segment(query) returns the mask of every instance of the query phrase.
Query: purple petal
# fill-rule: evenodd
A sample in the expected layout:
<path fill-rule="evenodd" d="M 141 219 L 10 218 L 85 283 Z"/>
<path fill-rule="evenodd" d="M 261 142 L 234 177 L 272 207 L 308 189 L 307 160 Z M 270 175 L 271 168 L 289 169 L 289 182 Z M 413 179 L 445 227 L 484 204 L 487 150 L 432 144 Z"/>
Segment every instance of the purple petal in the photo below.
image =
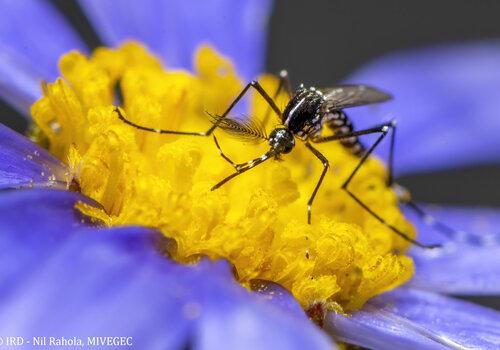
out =
<path fill-rule="evenodd" d="M 81 5 L 105 42 L 110 45 L 116 45 L 126 39 L 137 39 L 146 44 L 149 48 L 162 56 L 167 66 L 190 69 L 196 46 L 206 42 L 212 44 L 218 50 L 235 61 L 239 73 L 247 80 L 252 79 L 262 71 L 264 62 L 265 30 L 271 6 L 271 0 L 244 0 L 240 1 L 226 0 L 204 1 L 187 0 L 163 1 L 148 0 L 144 1 L 124 0 L 79 0 Z"/>
<path fill-rule="evenodd" d="M 40 97 L 41 93 L 40 82 L 44 75 L 38 71 L 31 65 L 29 61 L 21 57 L 17 54 L 8 49 L 0 45 L 0 97 L 28 118 L 30 114 L 30 105 Z"/>
<path fill-rule="evenodd" d="M 0 260 L 15 268 L 10 274 L 0 274 L 0 288 L 3 292 L 0 301 L 0 333 L 21 335 L 28 339 L 41 335 L 70 338 L 77 337 L 87 341 L 87 337 L 112 335 L 131 337 L 134 347 L 145 349 L 163 349 L 190 346 L 203 349 L 256 348 L 332 348 L 330 340 L 310 322 L 298 306 L 293 309 L 283 307 L 282 301 L 275 303 L 271 294 L 266 297 L 247 291 L 234 281 L 229 265 L 224 262 L 203 261 L 195 266 L 177 265 L 154 249 L 154 244 L 159 244 L 162 235 L 150 229 L 129 227 L 106 229 L 84 226 L 73 208 L 80 195 L 69 192 L 49 190 L 26 190 L 0 193 Z M 289 303 L 294 303 L 289 293 L 278 295 L 279 299 L 287 298 Z"/>
<path fill-rule="evenodd" d="M 375 298 L 371 301 L 361 310 L 348 317 L 337 314 L 329 314 L 327 321 L 328 331 L 338 340 L 372 349 L 416 349 L 420 350 L 431 349 L 498 349 L 500 345 L 500 313 L 496 311 L 467 302 L 446 297 L 433 293 L 408 289 L 400 289 Z"/>
<path fill-rule="evenodd" d="M 78 228 L 85 227 L 85 221 L 73 208 L 76 200 L 87 201 L 84 197 L 71 192 L 43 190 L 21 190 L 9 192 L 0 192 L 0 299 L 4 299 L 28 280 L 40 265 L 43 259 L 48 259 L 51 253 Z M 40 234 L 46 232 L 51 234 Z"/>
<path fill-rule="evenodd" d="M 66 21 L 48 1 L 36 0 L 25 1 L 9 0 L 2 0 L 0 4 L 0 12 L 2 16 L 0 23 L 0 96 L 26 115 L 29 115 L 29 106 L 42 94 L 38 84 L 42 80 L 53 80 L 57 75 L 57 65 L 60 55 L 72 49 L 86 51 L 85 45 Z"/>
<path fill-rule="evenodd" d="M 27 187 L 47 187 L 66 188 L 67 169 L 61 162 L 52 156 L 45 150 L 33 143 L 23 136 L 5 126 L 0 123 L 0 189 Z"/>
<path fill-rule="evenodd" d="M 272 301 L 274 305 L 278 305 L 284 310 L 286 310 L 292 314 L 301 313 L 303 312 L 299 304 L 293 298 L 289 298 L 289 292 L 283 287 L 278 284 L 269 281 L 261 280 L 253 280 L 251 286 L 252 290 L 257 293 Z"/>
<path fill-rule="evenodd" d="M 500 295 L 500 213 L 499 209 L 474 208 L 430 207 L 425 210 L 435 218 L 450 225 L 453 229 L 458 230 L 458 236 L 451 239 L 443 238 L 439 231 L 434 230 L 419 220 L 413 220 L 417 225 L 420 240 L 427 243 L 444 242 L 443 248 L 435 250 L 412 249 L 411 254 L 416 264 L 416 274 L 410 283 L 411 287 L 446 293 L 461 295 Z"/>
<path fill-rule="evenodd" d="M 385 56 L 370 63 L 349 77 L 348 81 L 370 84 L 394 94 L 394 100 L 379 106 L 356 108 L 349 111 L 359 128 L 376 124 L 380 119 L 397 118 L 398 124 L 395 165 L 398 173 L 420 172 L 496 161 L 500 160 L 500 137 L 500 114 L 500 41 L 488 41 L 476 43 L 430 47 L 425 49 L 406 51 Z"/>

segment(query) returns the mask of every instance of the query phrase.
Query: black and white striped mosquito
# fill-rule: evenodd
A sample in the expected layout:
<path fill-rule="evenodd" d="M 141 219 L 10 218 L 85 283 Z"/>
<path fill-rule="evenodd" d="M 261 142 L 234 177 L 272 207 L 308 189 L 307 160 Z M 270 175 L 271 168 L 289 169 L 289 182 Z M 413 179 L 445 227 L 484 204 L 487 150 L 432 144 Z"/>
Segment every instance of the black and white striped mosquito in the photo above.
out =
<path fill-rule="evenodd" d="M 355 194 L 349 190 L 349 185 L 362 166 L 385 137 L 391 131 L 387 185 L 394 188 L 401 203 L 407 204 L 428 223 L 444 231 L 451 230 L 444 224 L 438 223 L 412 202 L 408 192 L 393 181 L 393 159 L 396 125 L 394 121 L 383 123 L 367 129 L 355 130 L 343 109 L 388 101 L 392 97 L 376 88 L 364 85 L 339 85 L 334 87 L 321 89 L 312 87 L 307 88 L 302 85 L 294 92 L 292 88 L 286 71 L 282 71 L 277 89 L 272 98 L 256 80 L 248 83 L 223 114 L 215 116 L 211 115 L 213 124 L 206 132 L 193 132 L 158 129 L 139 125 L 125 118 L 119 109 L 114 109 L 121 120 L 129 125 L 141 130 L 163 134 L 202 136 L 210 136 L 218 128 L 238 138 L 250 140 L 266 140 L 271 148 L 261 156 L 244 163 L 236 163 L 224 154 L 215 136 L 214 141 L 222 157 L 234 167 L 235 172 L 228 176 L 212 187 L 214 191 L 237 176 L 273 158 L 279 159 L 281 155 L 291 152 L 295 145 L 297 139 L 303 142 L 308 150 L 323 164 L 323 170 L 307 203 L 307 221 L 311 223 L 313 202 L 329 168 L 329 161 L 313 144 L 338 141 L 355 156 L 359 157 L 359 162 L 352 172 L 344 182 L 341 187 L 346 193 L 374 218 L 404 239 L 422 248 L 435 248 L 439 245 L 425 245 L 413 239 L 396 227 L 388 222 L 367 205 Z M 270 107 L 264 118 L 262 125 L 251 119 L 242 121 L 228 118 L 229 113 L 251 88 L 255 89 L 264 99 Z M 278 116 L 281 126 L 275 128 L 267 135 L 264 128 L 272 111 Z M 274 100 L 284 88 L 290 99 L 282 112 Z M 357 137 L 369 134 L 380 134 L 375 142 L 367 149 Z M 320 136 L 325 126 L 334 132 L 331 136 Z"/>

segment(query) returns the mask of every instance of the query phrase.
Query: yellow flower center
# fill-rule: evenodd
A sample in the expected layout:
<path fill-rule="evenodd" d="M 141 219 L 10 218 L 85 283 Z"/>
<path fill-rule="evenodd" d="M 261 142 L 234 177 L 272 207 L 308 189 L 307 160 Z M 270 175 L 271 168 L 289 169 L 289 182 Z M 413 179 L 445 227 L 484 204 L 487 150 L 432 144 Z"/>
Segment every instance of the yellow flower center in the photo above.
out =
<path fill-rule="evenodd" d="M 161 135 L 138 130 L 120 121 L 114 109 L 114 90 L 118 83 L 124 102 L 122 112 L 133 122 L 150 127 L 190 131 L 206 131 L 211 124 L 205 111 L 220 115 L 244 87 L 231 62 L 208 47 L 201 47 L 196 54 L 194 73 L 163 68 L 159 60 L 137 43 L 128 43 L 117 49 L 99 48 L 88 58 L 77 52 L 67 53 L 60 60 L 61 78 L 44 86 L 44 96 L 31 107 L 34 120 L 48 139 L 50 151 L 68 164 L 70 179 L 78 182 L 82 193 L 102 204 L 104 212 L 80 204 L 80 210 L 111 225 L 141 225 L 158 228 L 164 235 L 174 239 L 176 244 L 171 253 L 174 259 L 187 263 L 202 255 L 215 259 L 224 257 L 233 264 L 237 279 L 247 287 L 256 279 L 273 281 L 287 288 L 306 309 L 318 302 L 338 310 L 352 310 L 360 307 L 367 299 L 404 283 L 414 273 L 411 258 L 394 251 L 404 252 L 408 244 L 371 216 L 341 189 L 341 185 L 360 160 L 334 142 L 318 146 L 332 163 L 313 207 L 312 225 L 307 224 L 306 203 L 321 173 L 322 165 L 300 142 L 291 153 L 283 156 L 283 161 L 271 160 L 237 177 L 215 191 L 210 188 L 235 170 L 220 155 L 212 139 L 207 137 Z M 389 222 L 402 230 L 413 234 L 413 229 L 398 209 L 395 194 L 385 186 L 386 171 L 381 163 L 372 157 L 362 168 L 349 187 Z M 223 131 L 217 129 L 216 134 L 223 151 L 236 162 L 241 163 L 257 157 L 269 149 L 267 144 L 246 143 L 226 136 Z M 248 101 L 251 116 L 262 119 L 269 106 L 255 93 Z M 265 75 L 259 79 L 265 89 L 272 93 L 277 87 L 277 77 Z M 283 108 L 288 101 L 284 95 L 277 98 L 277 105 Z M 280 123 L 273 115 L 268 130 Z"/>

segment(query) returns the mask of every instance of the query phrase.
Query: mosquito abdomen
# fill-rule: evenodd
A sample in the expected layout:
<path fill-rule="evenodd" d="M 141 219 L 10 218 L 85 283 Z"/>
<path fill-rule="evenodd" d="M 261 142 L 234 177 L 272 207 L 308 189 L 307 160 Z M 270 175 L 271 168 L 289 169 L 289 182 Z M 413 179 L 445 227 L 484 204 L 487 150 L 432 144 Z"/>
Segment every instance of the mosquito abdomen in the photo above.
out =
<path fill-rule="evenodd" d="M 351 121 L 343 111 L 330 111 L 326 116 L 326 125 L 333 131 L 335 135 L 344 135 L 350 133 L 354 131 L 354 127 Z M 365 147 L 360 141 L 358 137 L 354 136 L 346 139 L 342 139 L 339 141 L 343 146 L 351 151 L 351 153 L 357 156 L 362 156 L 365 151 Z"/>

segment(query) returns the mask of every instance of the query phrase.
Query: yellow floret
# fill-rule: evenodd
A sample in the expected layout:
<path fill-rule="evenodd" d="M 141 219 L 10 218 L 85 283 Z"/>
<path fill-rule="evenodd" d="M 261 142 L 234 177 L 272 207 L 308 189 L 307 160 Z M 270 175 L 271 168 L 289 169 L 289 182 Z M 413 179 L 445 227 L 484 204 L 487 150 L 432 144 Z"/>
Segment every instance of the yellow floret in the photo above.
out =
<path fill-rule="evenodd" d="M 332 164 L 314 205 L 312 226 L 306 223 L 306 204 L 323 166 L 301 143 L 281 161 L 269 161 L 247 172 L 212 192 L 211 187 L 234 170 L 219 154 L 211 138 L 154 134 L 138 130 L 120 121 L 114 109 L 114 87 L 119 83 L 124 100 L 123 113 L 132 121 L 149 127 L 191 131 L 206 131 L 211 124 L 206 112 L 221 114 L 244 87 L 230 61 L 208 47 L 199 48 L 195 62 L 195 73 L 164 69 L 159 60 L 137 43 L 128 43 L 117 49 L 98 48 L 90 58 L 74 51 L 64 55 L 60 62 L 61 78 L 45 86 L 44 96 L 32 106 L 33 118 L 50 142 L 50 151 L 68 164 L 68 181 L 77 180 L 83 193 L 102 204 L 104 212 L 81 205 L 80 210 L 110 225 L 143 225 L 157 228 L 177 243 L 172 257 L 181 262 L 189 262 L 202 255 L 227 259 L 234 265 L 238 281 L 247 286 L 255 279 L 271 280 L 287 288 L 305 308 L 316 303 L 341 306 L 346 310 L 358 309 L 367 299 L 404 283 L 414 273 L 411 258 L 393 252 L 404 252 L 408 244 L 366 212 L 339 187 L 360 161 L 335 142 L 318 146 Z M 413 233 L 413 229 L 399 211 L 394 193 L 385 186 L 386 171 L 380 161 L 370 158 L 349 187 L 389 222 L 406 232 Z M 269 148 L 266 144 L 245 143 L 226 137 L 222 131 L 216 131 L 221 147 L 235 162 L 244 162 L 259 156 Z M 259 95 L 253 94 L 247 102 L 252 117 L 263 118 L 269 108 Z M 267 91 L 273 92 L 277 86 L 277 78 L 266 74 L 260 80 Z M 267 130 L 279 124 L 279 119 L 272 115 Z M 288 102 L 283 93 L 276 101 L 281 108 Z"/>

